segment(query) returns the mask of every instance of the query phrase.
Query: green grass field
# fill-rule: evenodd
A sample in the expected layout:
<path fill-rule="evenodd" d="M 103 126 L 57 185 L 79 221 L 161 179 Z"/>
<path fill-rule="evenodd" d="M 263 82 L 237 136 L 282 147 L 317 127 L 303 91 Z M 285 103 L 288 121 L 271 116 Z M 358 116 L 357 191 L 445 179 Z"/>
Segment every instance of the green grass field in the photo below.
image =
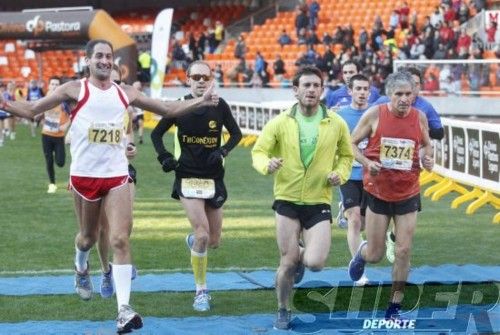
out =
<path fill-rule="evenodd" d="M 2 235 L 0 246 L 0 276 L 45 273 L 72 273 L 74 252 L 74 239 L 77 229 L 71 194 L 66 190 L 70 157 L 67 152 L 67 165 L 62 169 L 56 169 L 56 178 L 59 189 L 56 194 L 46 194 L 48 179 L 46 175 L 40 137 L 32 138 L 25 126 L 19 126 L 16 141 L 6 140 L 5 146 L 0 148 L 0 224 Z M 226 162 L 226 183 L 230 197 L 225 207 L 222 243 L 220 248 L 209 252 L 209 267 L 217 270 L 238 269 L 275 268 L 278 263 L 278 253 L 275 241 L 274 214 L 270 207 L 272 203 L 272 178 L 259 175 L 251 168 L 250 148 L 238 147 L 229 156 Z M 138 178 L 132 238 L 133 258 L 141 273 L 153 272 L 190 271 L 189 258 L 183 239 L 190 229 L 180 203 L 170 198 L 173 174 L 164 174 L 157 161 L 147 132 L 144 145 L 138 145 L 139 154 L 133 163 L 138 172 Z M 453 196 L 448 195 L 437 203 L 424 199 L 414 243 L 412 266 L 435 265 L 446 263 L 463 264 L 473 263 L 489 265 L 498 264 L 498 226 L 490 223 L 495 211 L 487 206 L 470 216 L 465 214 L 465 205 L 457 210 L 449 209 Z M 58 296 L 0 297 L 0 322 L 48 319 L 114 319 L 116 301 L 97 298 L 87 303 L 80 302 L 76 296 Z M 268 313 L 275 309 L 274 292 L 265 290 L 248 292 L 218 292 L 214 314 Z M 178 316 L 193 315 L 190 307 L 192 293 L 132 293 L 132 301 L 144 315 L 165 316 Z M 332 224 L 333 240 L 328 267 L 346 267 L 350 259 L 346 241 L 346 231 Z M 244 298 L 256 302 L 249 307 L 231 301 Z M 91 269 L 98 270 L 98 260 L 94 251 L 91 257 Z M 171 148 L 173 138 L 169 136 L 166 142 Z M 379 266 L 389 266 L 384 260 Z M 154 306 L 164 306 L 159 310 Z"/>

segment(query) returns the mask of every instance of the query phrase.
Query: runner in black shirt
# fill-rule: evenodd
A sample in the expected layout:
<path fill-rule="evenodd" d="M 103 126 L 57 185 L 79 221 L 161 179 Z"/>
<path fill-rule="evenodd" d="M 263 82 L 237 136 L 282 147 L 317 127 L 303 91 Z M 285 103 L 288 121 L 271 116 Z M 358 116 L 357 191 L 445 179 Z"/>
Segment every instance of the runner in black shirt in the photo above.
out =
<path fill-rule="evenodd" d="M 191 260 L 196 286 L 196 293 L 193 306 L 196 311 L 206 311 L 210 309 L 208 292 L 206 284 L 207 256 L 207 246 L 215 248 L 219 245 L 222 225 L 222 206 L 228 197 L 223 180 L 224 174 L 223 159 L 241 140 L 242 135 L 228 105 L 223 99 L 219 99 L 218 105 L 214 107 L 202 108 L 182 117 L 176 118 L 163 118 L 152 132 L 151 137 L 153 144 L 158 155 L 158 159 L 165 173 L 175 170 L 176 179 L 173 186 L 172 197 L 181 201 L 194 232 L 186 236 L 186 242 L 191 251 Z M 200 61 L 194 61 L 187 69 L 188 82 L 191 93 L 182 99 L 191 99 L 203 95 L 212 80 L 212 71 L 207 63 Z M 175 138 L 175 155 L 166 150 L 162 138 L 166 131 L 175 124 L 177 128 Z M 229 141 L 222 146 L 222 129 L 223 125 L 230 134 Z"/>

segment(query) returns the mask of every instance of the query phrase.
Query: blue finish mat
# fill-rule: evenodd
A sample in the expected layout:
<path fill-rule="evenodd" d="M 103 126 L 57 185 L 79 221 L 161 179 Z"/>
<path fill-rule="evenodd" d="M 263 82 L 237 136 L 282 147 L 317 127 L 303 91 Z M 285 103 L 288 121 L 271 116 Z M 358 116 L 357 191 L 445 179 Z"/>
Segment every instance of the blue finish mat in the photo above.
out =
<path fill-rule="evenodd" d="M 420 284 L 432 282 L 441 283 L 472 282 L 484 282 L 493 281 L 500 282 L 500 266 L 459 265 L 448 264 L 437 266 L 424 266 L 411 269 L 408 282 L 415 284 Z M 58 294 L 74 294 L 73 282 L 74 278 L 71 274 L 61 276 L 45 276 L 0 278 L 0 295 L 35 295 Z M 248 272 L 231 272 L 207 273 L 207 282 L 211 291 L 228 290 L 246 290 L 268 288 L 273 288 L 275 272 L 267 270 Z M 137 292 L 179 291 L 193 291 L 194 287 L 192 273 L 156 274 L 139 274 L 138 278 L 132 282 L 132 291 Z M 312 287 L 351 286 L 352 282 L 348 276 L 346 268 L 332 268 L 314 273 L 307 271 L 300 286 L 306 288 Z M 376 284 L 380 283 L 389 284 L 391 279 L 391 267 L 368 267 L 365 272 L 371 283 Z M 99 289 L 99 275 L 93 275 L 94 288 Z"/>
<path fill-rule="evenodd" d="M 405 329 L 395 328 L 394 324 L 387 323 L 380 327 L 381 320 L 381 313 L 363 312 L 339 312 L 328 314 L 298 314 L 292 318 L 292 331 L 282 331 L 274 330 L 272 326 L 275 316 L 271 314 L 261 314 L 238 316 L 224 316 L 173 318 L 162 318 L 148 317 L 144 318 L 144 327 L 132 334 L 164 335 L 169 334 L 197 335 L 202 334 L 210 335 L 229 334 L 234 335 L 265 334 L 402 334 L 490 334 L 500 332 L 500 307 L 463 305 L 441 309 L 433 308 L 422 308 L 405 314 L 406 320 L 400 327 L 405 326 Z M 29 321 L 20 323 L 0 323 L 0 333 L 13 335 L 42 334 L 66 335 L 75 334 L 116 334 L 115 321 Z"/>

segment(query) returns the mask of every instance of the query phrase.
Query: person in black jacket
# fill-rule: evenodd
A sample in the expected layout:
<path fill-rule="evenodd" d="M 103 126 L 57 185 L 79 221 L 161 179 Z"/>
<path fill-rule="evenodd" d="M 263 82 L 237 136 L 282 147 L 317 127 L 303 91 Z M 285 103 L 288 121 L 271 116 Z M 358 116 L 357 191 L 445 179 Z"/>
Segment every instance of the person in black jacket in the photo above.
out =
<path fill-rule="evenodd" d="M 224 175 L 223 159 L 241 140 L 242 135 L 227 103 L 223 99 L 219 99 L 218 105 L 212 108 L 201 108 L 188 115 L 177 118 L 162 118 L 151 134 L 151 139 L 158 156 L 158 160 L 165 172 L 175 171 L 175 179 L 172 192 L 172 197 L 181 201 L 194 232 L 186 236 L 186 242 L 191 252 L 191 261 L 196 287 L 196 294 L 194 299 L 193 308 L 197 311 L 208 311 L 210 307 L 206 282 L 207 260 L 207 247 L 215 248 L 219 245 L 222 225 L 222 207 L 227 198 L 227 192 L 223 181 Z M 195 61 L 187 68 L 187 75 L 191 93 L 181 99 L 192 99 L 203 95 L 212 80 L 212 72 L 209 65 L 202 61 Z M 166 150 L 162 138 L 165 133 L 172 125 L 176 125 L 175 155 Z M 222 129 L 223 125 L 230 134 L 228 142 L 222 145 Z"/>

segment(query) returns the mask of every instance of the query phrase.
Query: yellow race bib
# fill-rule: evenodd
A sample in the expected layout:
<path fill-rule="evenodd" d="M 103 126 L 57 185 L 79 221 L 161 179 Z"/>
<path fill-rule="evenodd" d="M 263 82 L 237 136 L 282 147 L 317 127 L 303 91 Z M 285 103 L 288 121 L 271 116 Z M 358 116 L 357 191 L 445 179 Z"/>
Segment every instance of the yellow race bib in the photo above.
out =
<path fill-rule="evenodd" d="M 88 132 L 88 139 L 89 143 L 100 144 L 111 144 L 116 145 L 122 143 L 123 126 L 122 124 L 104 123 L 94 123 L 89 127 Z"/>
<path fill-rule="evenodd" d="M 388 169 L 405 170 L 407 171 L 410 170 L 413 164 L 413 159 L 415 143 L 413 140 L 407 139 L 394 138 L 382 137 L 380 147 L 380 161 L 383 167 Z"/>

